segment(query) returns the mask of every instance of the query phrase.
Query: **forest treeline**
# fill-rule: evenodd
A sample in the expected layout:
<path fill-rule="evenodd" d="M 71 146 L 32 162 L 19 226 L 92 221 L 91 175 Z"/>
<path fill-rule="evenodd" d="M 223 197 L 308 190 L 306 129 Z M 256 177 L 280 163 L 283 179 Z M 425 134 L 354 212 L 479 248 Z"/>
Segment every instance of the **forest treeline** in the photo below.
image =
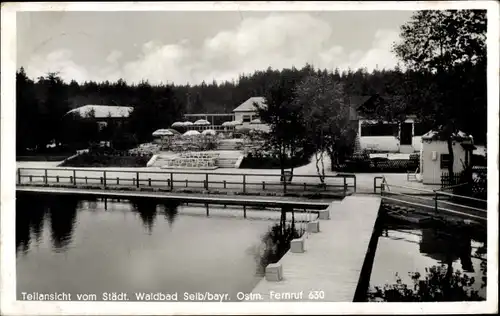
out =
<path fill-rule="evenodd" d="M 219 83 L 215 82 L 192 85 L 155 85 L 144 81 L 137 84 L 130 84 L 123 80 L 112 82 L 64 82 L 57 73 L 51 73 L 39 78 L 29 78 L 22 67 L 16 74 L 17 102 L 17 146 L 18 154 L 29 148 L 41 148 L 53 140 L 67 144 L 87 142 L 100 137 L 93 131 L 94 127 L 75 128 L 75 121 L 69 124 L 62 118 L 71 109 L 89 104 L 106 105 L 133 106 L 134 110 L 126 125 L 113 131 L 109 138 L 127 135 L 141 142 L 150 140 L 152 132 L 158 128 L 168 128 L 174 121 L 181 120 L 184 113 L 230 113 L 236 107 L 250 97 L 265 95 L 266 90 L 276 81 L 285 80 L 299 81 L 313 75 L 329 76 L 335 82 L 342 83 L 346 96 L 354 96 L 378 94 L 388 96 L 402 96 L 407 110 L 417 114 L 432 107 L 432 85 L 437 80 L 448 80 L 450 84 L 455 83 L 456 76 L 451 74 L 449 79 L 438 78 L 430 72 L 402 71 L 398 66 L 393 70 L 376 70 L 369 72 L 364 69 L 342 72 L 337 69 L 332 71 L 315 69 L 311 64 L 300 69 L 292 68 L 277 70 L 271 68 L 246 75 L 241 75 L 236 81 Z M 480 67 L 475 67 L 468 72 L 468 80 L 461 80 L 454 96 L 457 112 L 462 113 L 461 118 L 463 122 L 476 122 L 467 126 L 467 131 L 474 135 L 479 142 L 484 142 L 486 133 L 486 76 L 480 73 Z"/>

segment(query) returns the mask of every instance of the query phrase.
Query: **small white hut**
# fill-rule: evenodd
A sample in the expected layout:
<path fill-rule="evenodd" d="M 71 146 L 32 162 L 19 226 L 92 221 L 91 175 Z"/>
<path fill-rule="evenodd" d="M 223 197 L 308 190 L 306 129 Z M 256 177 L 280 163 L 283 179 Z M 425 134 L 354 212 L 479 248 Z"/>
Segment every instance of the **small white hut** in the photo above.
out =
<path fill-rule="evenodd" d="M 450 158 L 447 141 L 441 138 L 437 130 L 432 130 L 422 136 L 422 144 L 420 154 L 420 177 L 423 184 L 441 184 L 441 177 L 443 173 L 448 172 L 448 167 L 450 162 Z M 453 164 L 453 172 L 458 173 L 464 170 L 464 166 L 467 166 L 472 161 L 472 154 L 475 147 L 473 144 L 473 137 L 460 131 L 453 135 L 453 144 L 452 142 L 454 159 Z"/>

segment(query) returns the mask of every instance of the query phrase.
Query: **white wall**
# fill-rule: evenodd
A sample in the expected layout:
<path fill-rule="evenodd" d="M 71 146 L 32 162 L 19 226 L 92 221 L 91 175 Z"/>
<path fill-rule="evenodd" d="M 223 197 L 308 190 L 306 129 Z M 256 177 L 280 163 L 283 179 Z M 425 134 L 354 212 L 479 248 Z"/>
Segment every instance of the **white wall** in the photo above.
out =
<path fill-rule="evenodd" d="M 250 120 L 254 119 L 251 117 L 256 116 L 257 116 L 257 112 L 255 111 L 246 111 L 244 112 L 234 112 L 235 116 L 235 120 L 243 121 L 243 116 L 245 115 L 249 115 L 251 116 Z"/>
<path fill-rule="evenodd" d="M 377 121 L 360 119 L 358 123 L 358 135 L 360 135 L 360 143 L 361 149 L 371 149 L 379 151 L 388 152 L 400 152 L 400 141 L 397 137 L 388 135 L 389 136 L 363 136 L 361 132 L 361 127 L 363 123 L 375 123 Z M 412 146 L 415 152 L 420 151 L 421 145 L 421 136 L 412 136 Z M 414 123 L 414 119 L 408 119 L 404 121 L 407 123 Z M 414 126 L 412 131 L 414 131 Z"/>
<path fill-rule="evenodd" d="M 399 141 L 396 137 L 392 136 L 361 136 L 359 139 L 361 149 L 370 149 L 378 151 L 395 152 L 399 152 Z"/>
<path fill-rule="evenodd" d="M 265 124 L 258 124 L 244 123 L 241 125 L 239 125 L 234 128 L 237 130 L 243 128 L 247 128 L 269 132 L 270 130 L 270 129 L 269 125 Z"/>
<path fill-rule="evenodd" d="M 423 164 L 422 169 L 422 179 L 424 184 L 441 184 L 441 176 L 442 172 L 446 172 L 449 170 L 440 168 L 440 154 L 448 154 L 447 141 L 433 141 L 430 143 L 426 142 L 422 143 L 421 160 Z M 453 147 L 454 159 L 453 168 L 455 173 L 463 170 L 462 161 L 465 162 L 465 151 L 459 142 L 455 142 Z M 436 150 L 436 160 L 432 160 L 432 152 Z"/>
<path fill-rule="evenodd" d="M 416 152 L 420 152 L 420 151 L 422 147 L 422 136 L 413 136 L 412 139 L 412 145 L 414 149 Z"/>

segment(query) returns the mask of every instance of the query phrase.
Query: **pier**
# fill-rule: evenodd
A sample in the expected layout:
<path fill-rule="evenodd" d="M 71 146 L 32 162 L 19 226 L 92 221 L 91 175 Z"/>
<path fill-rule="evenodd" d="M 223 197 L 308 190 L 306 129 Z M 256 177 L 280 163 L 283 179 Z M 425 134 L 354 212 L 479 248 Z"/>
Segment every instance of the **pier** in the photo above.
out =
<path fill-rule="evenodd" d="M 278 207 L 293 208 L 297 212 L 301 212 L 305 210 L 312 212 L 326 209 L 333 202 L 330 200 L 308 200 L 292 197 L 269 197 L 239 196 L 235 195 L 229 196 L 217 196 L 205 194 L 199 195 L 184 193 L 154 192 L 146 192 L 142 191 L 130 192 L 114 190 L 94 190 L 74 188 L 54 187 L 26 186 L 17 186 L 15 192 L 25 193 L 48 194 L 78 195 L 83 197 L 88 196 L 116 199 L 149 198 L 152 199 L 165 199 L 191 203 L 199 203 L 221 205 L 239 205 L 269 207 Z"/>
<path fill-rule="evenodd" d="M 278 173 L 251 173 L 183 171 L 140 170 L 138 167 L 134 170 L 108 168 L 104 169 L 90 168 L 63 168 L 17 168 L 17 185 L 49 186 L 86 187 L 91 188 L 97 186 L 106 189 L 110 188 L 126 190 L 132 190 L 144 188 L 156 189 L 173 192 L 180 192 L 190 190 L 212 191 L 245 194 L 265 193 L 272 194 L 306 193 L 313 194 L 329 194 L 341 197 L 356 192 L 356 176 L 351 174 L 326 175 L 324 184 L 320 183 L 317 175 L 307 175 L 295 174 L 290 178 L 285 179 Z"/>
<path fill-rule="evenodd" d="M 313 301 L 346 302 L 362 301 L 367 288 L 376 247 L 377 237 L 374 233 L 378 216 L 381 200 L 379 196 L 347 196 L 342 202 L 331 205 L 328 209 L 329 218 L 320 216 L 318 221 L 312 226 L 312 230 L 296 242 L 302 245 L 294 249 L 293 245 L 278 263 L 269 265 L 266 271 L 266 277 L 259 282 L 252 292 L 253 297 L 259 297 L 268 302 L 287 301 Z"/>

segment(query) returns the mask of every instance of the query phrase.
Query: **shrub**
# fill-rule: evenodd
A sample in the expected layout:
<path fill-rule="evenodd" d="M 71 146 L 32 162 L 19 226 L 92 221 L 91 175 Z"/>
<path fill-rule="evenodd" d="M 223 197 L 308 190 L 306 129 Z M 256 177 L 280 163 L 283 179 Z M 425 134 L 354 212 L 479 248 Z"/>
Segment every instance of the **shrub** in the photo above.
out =
<path fill-rule="evenodd" d="M 262 248 L 260 248 L 256 254 L 256 258 L 258 262 L 258 274 L 263 274 L 267 265 L 269 264 L 278 262 L 286 253 L 290 248 L 290 244 L 292 240 L 300 237 L 303 232 L 297 230 L 293 218 L 292 223 L 288 224 L 282 221 L 278 224 L 276 224 L 269 229 L 271 230 L 262 237 Z"/>
<path fill-rule="evenodd" d="M 396 273 L 396 283 L 391 285 L 387 284 L 383 287 L 376 286 L 368 295 L 369 300 L 375 301 L 380 300 L 388 302 L 433 302 L 456 301 L 480 301 L 486 299 L 479 295 L 477 290 L 472 289 L 472 285 L 475 283 L 475 279 L 464 274 L 459 270 L 449 274 L 446 265 L 442 264 L 443 265 L 426 268 L 426 274 L 423 280 L 421 274 L 417 272 L 409 274 L 413 283 L 412 287 L 403 283 L 400 276 Z"/>

